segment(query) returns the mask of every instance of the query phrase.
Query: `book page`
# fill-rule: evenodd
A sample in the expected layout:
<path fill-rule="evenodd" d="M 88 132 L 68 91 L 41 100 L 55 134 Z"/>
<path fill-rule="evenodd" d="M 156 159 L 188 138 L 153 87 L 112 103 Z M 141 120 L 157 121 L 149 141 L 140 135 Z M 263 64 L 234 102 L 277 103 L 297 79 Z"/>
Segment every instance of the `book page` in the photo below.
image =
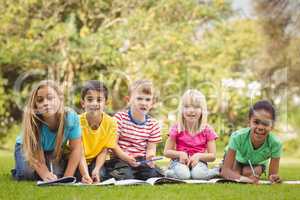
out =
<path fill-rule="evenodd" d="M 164 177 L 152 177 L 154 178 L 150 178 L 146 180 L 146 182 L 152 185 L 167 184 L 185 183 L 185 181 L 179 179 Z"/>
<path fill-rule="evenodd" d="M 142 180 L 136 179 L 127 179 L 125 180 L 120 180 L 115 182 L 115 185 L 134 185 L 147 184 L 147 182 Z"/>
<path fill-rule="evenodd" d="M 187 179 L 189 180 L 184 180 L 185 183 L 192 184 L 205 184 L 214 183 L 207 180 L 201 180 Z"/>
<path fill-rule="evenodd" d="M 74 177 L 64 177 L 51 181 L 37 181 L 37 185 L 40 186 L 49 186 L 53 185 L 66 184 L 72 184 L 76 182 L 76 178 Z"/>
<path fill-rule="evenodd" d="M 116 181 L 114 178 L 109 178 L 111 179 L 108 179 L 102 182 L 89 184 L 80 182 L 74 184 L 74 185 L 79 186 L 104 186 L 111 185 L 115 185 Z"/>

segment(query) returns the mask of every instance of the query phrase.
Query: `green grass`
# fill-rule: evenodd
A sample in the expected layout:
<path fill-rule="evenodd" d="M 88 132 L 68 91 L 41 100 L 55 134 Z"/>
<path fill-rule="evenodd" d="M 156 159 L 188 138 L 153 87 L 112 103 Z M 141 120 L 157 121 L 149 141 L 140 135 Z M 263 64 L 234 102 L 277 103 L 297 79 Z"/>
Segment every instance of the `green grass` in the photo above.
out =
<path fill-rule="evenodd" d="M 299 199 L 300 191 L 300 185 L 251 185 L 229 184 L 201 185 L 186 185 L 188 184 L 178 185 L 148 186 L 122 186 L 92 187 L 59 186 L 57 187 L 37 187 L 34 182 L 17 182 L 12 180 L 9 173 L 14 164 L 11 153 L 0 151 L 0 158 L 1 162 L 0 169 L 0 186 L 1 190 L 0 195 L 0 200 L 19 199 L 69 199 L 75 200 L 80 199 L 86 199 L 90 200 L 95 199 L 108 199 L 112 200 L 117 199 L 128 199 L 137 200 L 156 199 L 163 200 L 168 199 L 172 200 L 191 199 L 220 199 L 224 200 L 229 199 L 285 199 Z M 286 180 L 300 180 L 300 175 L 299 171 L 300 167 L 300 160 L 290 159 L 283 159 L 282 162 L 280 174 Z"/>

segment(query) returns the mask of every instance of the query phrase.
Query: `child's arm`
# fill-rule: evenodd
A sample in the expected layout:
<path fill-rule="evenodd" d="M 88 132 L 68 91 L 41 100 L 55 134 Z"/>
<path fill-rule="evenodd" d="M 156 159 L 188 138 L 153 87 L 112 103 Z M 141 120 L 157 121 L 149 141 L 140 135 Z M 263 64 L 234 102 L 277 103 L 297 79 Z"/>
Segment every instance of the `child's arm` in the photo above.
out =
<path fill-rule="evenodd" d="M 147 145 L 146 154 L 146 160 L 150 160 L 152 158 L 156 155 L 156 143 L 152 143 L 150 141 Z"/>
<path fill-rule="evenodd" d="M 136 167 L 138 166 L 138 163 L 137 163 L 135 158 L 132 156 L 130 156 L 122 150 L 118 144 L 116 144 L 115 148 L 113 150 L 117 156 L 117 157 L 126 162 L 131 166 Z"/>
<path fill-rule="evenodd" d="M 233 170 L 234 163 L 235 161 L 236 151 L 232 150 L 233 149 L 228 149 L 224 162 L 223 166 L 221 170 L 221 176 L 225 178 L 225 179 L 234 180 L 238 180 L 242 182 L 247 182 L 252 183 L 255 182 L 251 179 L 247 177 L 243 176 L 237 172 Z"/>
<path fill-rule="evenodd" d="M 192 165 L 190 166 L 195 167 L 199 161 L 209 162 L 213 162 L 216 158 L 216 147 L 215 140 L 212 140 L 207 143 L 207 153 L 196 153 L 190 158 L 190 162 L 189 165 Z"/>
<path fill-rule="evenodd" d="M 146 160 L 149 160 L 153 158 L 154 156 L 155 158 L 156 152 L 156 143 L 149 142 L 147 145 L 146 154 Z M 152 168 L 154 168 L 155 167 L 153 162 L 150 162 L 146 164 L 148 165 L 148 166 Z"/>
<path fill-rule="evenodd" d="M 64 176 L 73 176 L 78 165 L 80 161 L 82 153 L 82 147 L 81 138 L 77 138 L 79 139 L 70 140 L 69 143 L 69 144 L 71 151 L 68 161 L 67 167 L 65 171 Z"/>
<path fill-rule="evenodd" d="M 94 182 L 99 182 L 101 181 L 99 176 L 99 172 L 103 165 L 106 159 L 107 152 L 108 152 L 106 148 L 104 149 L 97 155 L 96 159 L 96 163 L 94 168 L 92 172 L 92 178 Z"/>
<path fill-rule="evenodd" d="M 169 158 L 176 159 L 174 158 L 179 158 L 179 161 L 184 164 L 188 163 L 189 161 L 188 154 L 186 152 L 180 151 L 176 151 L 175 149 L 176 145 L 176 141 L 169 137 L 166 142 L 165 148 L 164 151 L 164 156 L 165 156 Z"/>
<path fill-rule="evenodd" d="M 39 159 L 41 160 L 35 160 L 34 164 L 33 162 L 33 167 L 34 169 L 44 182 L 45 181 L 49 181 L 57 179 L 57 176 L 51 172 L 49 170 L 47 166 L 46 165 L 44 154 L 43 150 L 42 152 L 41 150 L 39 153 Z"/>
<path fill-rule="evenodd" d="M 81 180 L 82 183 L 86 183 L 91 184 L 93 182 L 89 174 L 87 163 L 85 158 L 84 151 L 82 151 L 82 154 L 79 165 L 79 170 L 82 177 Z"/>
<path fill-rule="evenodd" d="M 279 168 L 280 158 L 271 158 L 270 164 L 269 167 L 269 180 L 273 183 L 277 183 L 281 182 L 281 180 L 278 174 Z"/>

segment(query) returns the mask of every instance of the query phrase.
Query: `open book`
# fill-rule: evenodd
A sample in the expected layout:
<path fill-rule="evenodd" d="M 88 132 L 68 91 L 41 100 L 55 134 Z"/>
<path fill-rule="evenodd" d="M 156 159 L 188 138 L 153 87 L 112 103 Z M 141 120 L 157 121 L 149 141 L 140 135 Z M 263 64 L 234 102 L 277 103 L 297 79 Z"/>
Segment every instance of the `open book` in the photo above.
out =
<path fill-rule="evenodd" d="M 77 178 L 73 177 L 64 177 L 53 181 L 38 181 L 37 184 L 39 186 L 56 186 L 60 185 L 89 186 L 104 186 L 115 185 L 119 186 L 134 185 L 151 185 L 172 184 L 206 184 L 227 183 L 244 183 L 245 185 L 245 182 L 241 182 L 237 180 L 230 180 L 222 178 L 216 178 L 208 180 L 181 180 L 172 178 L 164 177 L 156 177 L 147 179 L 146 181 L 137 179 L 131 179 L 121 180 L 117 181 L 116 179 L 112 178 L 99 183 L 89 184 L 79 183 L 75 183 Z M 300 180 L 296 180 L 292 181 L 282 181 L 281 185 L 282 184 L 300 184 Z M 257 183 L 260 184 L 271 184 L 271 182 L 267 180 L 261 180 Z"/>
<path fill-rule="evenodd" d="M 150 178 L 145 181 L 136 179 L 118 180 L 120 181 L 118 181 L 113 178 L 107 180 L 97 184 L 95 185 L 137 185 L 146 184 L 151 185 L 172 184 L 183 184 L 181 183 L 190 184 L 207 184 L 228 183 L 238 183 L 247 184 L 247 182 L 242 182 L 238 180 L 230 180 L 222 178 L 216 178 L 208 180 L 181 180 L 172 178 L 162 177 L 157 177 L 153 178 Z M 300 181 L 295 180 L 297 181 L 282 181 L 281 184 L 300 184 Z M 266 180 L 261 180 L 257 183 L 260 184 L 272 184 L 270 181 Z"/>
<path fill-rule="evenodd" d="M 152 177 L 154 178 L 150 178 L 145 181 L 136 179 L 132 179 L 116 181 L 115 184 L 116 185 L 133 185 L 148 184 L 153 185 L 170 184 L 175 184 L 186 183 L 184 182 L 186 181 L 177 179 L 165 177 Z"/>
<path fill-rule="evenodd" d="M 77 186 L 83 186 L 81 185 L 88 186 L 92 185 L 96 186 L 115 185 L 121 186 L 132 185 L 140 185 L 144 184 L 157 185 L 163 184 L 186 183 L 184 182 L 186 181 L 177 179 L 164 177 L 153 177 L 155 178 L 150 178 L 144 181 L 144 180 L 135 179 L 117 180 L 113 178 L 107 180 L 99 183 L 89 184 L 80 183 L 76 183 Z"/>
<path fill-rule="evenodd" d="M 249 182 L 243 182 L 239 180 L 232 180 L 221 178 L 212 178 L 214 179 L 206 180 L 195 180 L 193 179 L 189 180 L 185 180 L 184 179 L 185 183 L 192 184 L 208 184 L 225 183 L 241 183 L 246 184 Z M 261 184 L 270 184 L 270 182 L 268 181 L 264 181 L 262 180 L 258 183 Z"/>
<path fill-rule="evenodd" d="M 37 181 L 37 185 L 40 186 L 48 186 L 63 185 L 70 185 L 75 183 L 76 182 L 76 178 L 74 177 L 64 177 L 51 181 Z"/>
<path fill-rule="evenodd" d="M 237 183 L 248 184 L 248 182 L 242 182 L 238 180 L 232 180 L 221 178 L 213 178 L 215 179 L 205 180 L 184 180 L 185 183 L 192 184 L 207 184 L 224 183 Z M 281 184 L 300 184 L 300 181 L 298 180 L 293 180 L 295 181 L 289 180 L 291 181 L 282 181 Z M 268 185 L 273 184 L 268 180 L 259 180 L 258 184 L 266 184 Z"/>

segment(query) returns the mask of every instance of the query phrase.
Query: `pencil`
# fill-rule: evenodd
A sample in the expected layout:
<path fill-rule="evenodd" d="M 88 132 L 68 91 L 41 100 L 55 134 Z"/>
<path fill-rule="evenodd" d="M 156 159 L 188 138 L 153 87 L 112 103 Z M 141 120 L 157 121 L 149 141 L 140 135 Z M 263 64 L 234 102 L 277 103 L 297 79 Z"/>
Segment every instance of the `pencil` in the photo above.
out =
<path fill-rule="evenodd" d="M 144 160 L 137 162 L 140 164 L 145 164 L 150 162 L 160 160 L 164 158 L 162 157 L 155 157 L 149 160 Z"/>
<path fill-rule="evenodd" d="M 249 159 L 248 162 L 252 171 L 254 177 L 258 177 L 255 172 L 251 162 Z"/>
<path fill-rule="evenodd" d="M 53 173 L 53 165 L 51 159 L 50 162 L 50 172 Z"/>

